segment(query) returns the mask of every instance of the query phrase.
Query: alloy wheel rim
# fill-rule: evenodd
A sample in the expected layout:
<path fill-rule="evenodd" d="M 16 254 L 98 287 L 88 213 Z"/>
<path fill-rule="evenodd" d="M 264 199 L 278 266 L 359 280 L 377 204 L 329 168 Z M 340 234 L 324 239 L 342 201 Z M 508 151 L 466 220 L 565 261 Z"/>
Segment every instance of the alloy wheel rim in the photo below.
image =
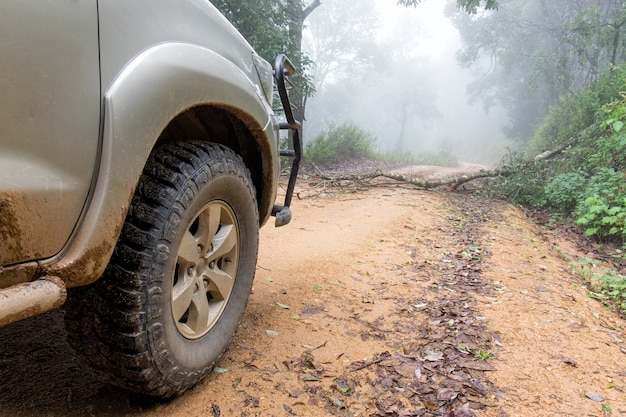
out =
<path fill-rule="evenodd" d="M 239 246 L 239 233 L 235 215 L 231 207 L 223 201 L 214 201 L 209 203 L 200 210 L 184 234 L 177 255 L 171 296 L 172 314 L 178 330 L 186 339 L 197 339 L 203 336 L 214 326 L 224 310 L 232 293 L 238 268 Z"/>

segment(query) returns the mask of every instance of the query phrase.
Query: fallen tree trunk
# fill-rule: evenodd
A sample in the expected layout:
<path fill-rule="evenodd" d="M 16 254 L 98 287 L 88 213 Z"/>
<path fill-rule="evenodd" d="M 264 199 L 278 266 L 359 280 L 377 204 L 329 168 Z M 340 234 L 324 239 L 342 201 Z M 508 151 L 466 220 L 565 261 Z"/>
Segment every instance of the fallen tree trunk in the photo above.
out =
<path fill-rule="evenodd" d="M 378 170 L 370 173 L 362 174 L 354 174 L 331 176 L 325 175 L 313 162 L 312 165 L 318 174 L 319 178 L 332 184 L 337 184 L 346 181 L 359 182 L 363 182 L 382 177 L 414 185 L 426 189 L 430 189 L 445 186 L 449 186 L 452 190 L 456 190 L 460 186 L 477 179 L 498 177 L 511 175 L 513 172 L 521 170 L 538 161 L 544 161 L 553 158 L 578 141 L 578 137 L 572 137 L 555 148 L 544 152 L 525 162 L 515 167 L 509 166 L 492 170 L 481 170 L 477 172 L 457 175 L 439 179 L 429 180 L 412 176 L 399 174 Z"/>
<path fill-rule="evenodd" d="M 547 160 L 559 154 L 569 147 L 576 143 L 579 139 L 579 137 L 571 137 L 566 141 L 555 148 L 544 152 L 538 155 L 533 159 L 534 161 Z M 531 161 L 526 162 L 530 163 Z"/>
<path fill-rule="evenodd" d="M 421 178 L 389 172 L 377 171 L 371 173 L 356 175 L 341 175 L 332 177 L 324 175 L 319 176 L 320 179 L 333 183 L 339 183 L 343 181 L 363 182 L 377 178 L 382 177 L 414 185 L 426 189 L 430 189 L 445 186 L 451 186 L 453 190 L 465 183 L 476 179 L 497 176 L 497 170 L 486 171 L 482 170 L 477 173 L 466 175 L 454 176 L 433 180 L 429 180 Z"/>

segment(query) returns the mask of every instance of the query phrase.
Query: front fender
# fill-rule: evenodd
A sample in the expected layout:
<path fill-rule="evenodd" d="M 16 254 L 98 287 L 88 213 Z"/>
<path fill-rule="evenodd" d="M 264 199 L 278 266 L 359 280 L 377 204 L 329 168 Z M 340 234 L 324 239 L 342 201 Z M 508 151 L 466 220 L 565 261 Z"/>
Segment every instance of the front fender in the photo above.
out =
<path fill-rule="evenodd" d="M 82 221 L 63 252 L 43 268 L 48 272 L 62 277 L 68 287 L 87 284 L 97 279 L 104 271 L 118 238 L 136 186 L 150 152 L 166 125 L 183 111 L 198 105 L 213 105 L 237 111 L 236 116 L 248 127 L 263 153 L 263 171 L 271 174 L 266 176 L 268 189 L 274 189 L 278 164 L 274 131 L 271 109 L 264 99 L 262 91 L 236 66 L 211 50 L 186 43 L 162 43 L 145 50 L 124 67 L 105 92 L 100 164 L 90 202 Z"/>

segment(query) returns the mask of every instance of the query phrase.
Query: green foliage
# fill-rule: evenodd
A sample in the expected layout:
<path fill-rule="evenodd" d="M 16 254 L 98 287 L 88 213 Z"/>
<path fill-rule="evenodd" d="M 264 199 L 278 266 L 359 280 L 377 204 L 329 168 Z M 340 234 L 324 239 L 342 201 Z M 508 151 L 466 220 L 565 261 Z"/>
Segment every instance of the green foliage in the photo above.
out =
<path fill-rule="evenodd" d="M 457 166 L 458 162 L 451 149 L 444 143 L 439 150 L 423 152 L 416 156 L 409 151 L 399 152 L 387 152 L 381 153 L 374 150 L 376 142 L 375 135 L 349 123 L 340 124 L 332 124 L 314 139 L 306 144 L 304 148 L 304 156 L 305 160 L 317 163 L 334 163 L 348 159 L 370 158 L 390 162 L 399 162 L 418 165 Z"/>
<path fill-rule="evenodd" d="M 626 242 L 626 178 L 624 172 L 626 168 L 626 94 L 620 92 L 626 90 L 626 72 L 623 66 L 615 68 L 599 81 L 588 86 L 576 96 L 571 95 L 563 99 L 558 106 L 553 107 L 543 124 L 538 128 L 528 149 L 530 156 L 554 147 L 573 137 L 579 137 L 578 142 L 563 151 L 557 159 L 526 162 L 518 156 L 503 167 L 507 174 L 492 183 L 491 191 L 516 203 L 534 207 L 549 208 L 562 215 L 569 216 L 573 214 L 575 222 L 586 229 L 586 234 L 603 241 Z"/>
<path fill-rule="evenodd" d="M 478 348 L 474 353 L 475 358 L 476 358 L 480 360 L 485 361 L 489 359 L 496 357 L 494 353 L 490 351 L 486 351 L 481 348 Z"/>
<path fill-rule="evenodd" d="M 497 178 L 491 182 L 490 186 L 487 191 L 517 204 L 533 207 L 544 207 L 546 202 L 544 190 L 547 180 L 546 167 L 542 164 L 537 162 L 529 164 L 525 162 L 524 155 L 520 154 L 512 154 L 510 162 L 502 164 L 507 174 Z"/>
<path fill-rule="evenodd" d="M 577 135 L 586 128 L 594 123 L 594 116 L 600 104 L 599 99 L 593 88 L 586 88 L 577 95 L 569 94 L 561 99 L 559 104 L 551 107 L 546 117 L 536 130 L 534 134 L 531 138 L 528 145 L 528 154 L 535 155 L 552 148 L 564 142 L 570 138 Z"/>
<path fill-rule="evenodd" d="M 616 240 L 626 243 L 626 176 L 624 172 L 626 168 L 626 131 L 624 127 L 626 120 L 626 93 L 620 92 L 617 98 L 601 106 L 596 115 L 599 133 L 593 142 L 589 140 L 584 144 L 587 152 L 577 152 L 584 155 L 584 161 L 578 161 L 583 167 L 593 174 L 587 183 L 575 212 L 576 218 L 576 223 L 585 227 L 587 235 L 597 237 L 602 240 Z M 626 87 L 626 79 L 623 68 L 618 68 L 615 72 L 620 83 L 619 91 L 623 91 Z"/>
<path fill-rule="evenodd" d="M 626 177 L 623 172 L 617 172 L 611 168 L 601 168 L 589 180 L 582 196 L 583 202 L 577 206 L 575 213 L 577 218 L 576 223 L 586 228 L 585 234 L 589 236 L 595 236 L 605 240 L 619 240 L 626 243 Z"/>
<path fill-rule="evenodd" d="M 543 137 L 548 145 L 537 143 L 536 150 L 547 149 L 550 143 L 559 143 L 560 136 L 575 133 L 578 126 L 588 126 L 585 121 L 597 108 L 593 102 L 595 97 L 580 96 L 582 89 L 626 59 L 626 9 L 621 2 L 554 0 L 547 1 L 509 0 L 501 2 L 498 13 L 483 13 L 471 16 L 460 13 L 454 14 L 454 23 L 459 29 L 464 45 L 458 56 L 466 66 L 476 65 L 479 74 L 467 89 L 473 99 L 480 100 L 488 107 L 498 105 L 507 110 L 511 125 L 505 132 L 512 138 L 527 141 L 535 127 L 541 122 L 551 107 L 561 107 L 562 97 L 571 94 L 566 99 L 573 102 L 579 100 L 588 105 L 579 108 L 575 104 L 567 109 L 561 108 L 560 115 L 554 114 L 555 122 Z M 485 58 L 493 65 L 489 67 L 484 66 Z M 571 114 L 565 110 L 575 110 Z"/>
<path fill-rule="evenodd" d="M 287 6 L 283 1 L 265 0 L 244 1 L 224 0 L 212 0 L 213 4 L 239 31 L 250 43 L 261 56 L 272 63 L 277 53 L 282 52 L 288 53 L 291 57 L 295 53 L 294 46 L 290 44 L 289 31 L 289 15 Z"/>
<path fill-rule="evenodd" d="M 618 134 L 602 134 L 598 133 L 582 140 L 579 146 L 568 151 L 569 165 L 580 167 L 588 172 L 592 172 L 599 167 L 611 167 L 617 170 L 622 170 L 626 169 L 626 132 L 623 131 Z"/>
<path fill-rule="evenodd" d="M 572 212 L 576 207 L 583 193 L 586 182 L 585 176 L 579 172 L 571 172 L 557 175 L 548 180 L 544 188 L 545 200 L 545 206 L 552 208 L 561 213 L 568 214 Z"/>
<path fill-rule="evenodd" d="M 315 90 L 312 80 L 307 70 L 312 64 L 310 58 L 302 52 L 300 42 L 302 34 L 296 28 L 299 23 L 297 19 L 301 17 L 306 4 L 301 0 L 211 0 L 212 4 L 227 18 L 248 41 L 253 47 L 257 53 L 273 65 L 275 57 L 280 53 L 285 53 L 296 67 L 296 74 L 295 78 L 298 90 L 308 97 L 314 94 Z"/>
<path fill-rule="evenodd" d="M 612 305 L 617 307 L 621 314 L 626 314 L 626 276 L 616 271 L 600 267 L 598 262 L 588 258 L 584 258 L 579 261 L 577 269 L 581 274 L 590 290 L 590 296 L 599 300 L 608 305 Z"/>
<path fill-rule="evenodd" d="M 626 119 L 626 93 L 620 93 L 621 99 L 616 100 L 603 106 L 600 111 L 608 118 L 602 122 L 602 126 L 610 129 L 617 134 L 621 132 L 624 126 L 624 122 Z"/>
<path fill-rule="evenodd" d="M 618 170 L 622 170 L 626 169 L 626 95 L 626 77 L 622 72 L 620 98 L 604 105 L 598 113 L 600 128 L 604 129 L 606 134 L 600 138 L 596 152 L 591 157 L 590 161 L 593 166 L 611 166 Z"/>
<path fill-rule="evenodd" d="M 373 134 L 365 131 L 349 123 L 345 123 L 340 125 L 331 124 L 327 129 L 310 142 L 306 144 L 304 152 L 304 158 L 309 161 L 319 163 L 329 163 L 336 162 L 342 159 L 354 159 L 372 156 L 375 139 Z"/>
<path fill-rule="evenodd" d="M 534 155 L 544 151 L 564 142 L 574 136 L 580 136 L 581 132 L 598 122 L 599 127 L 606 127 L 607 123 L 616 128 L 625 121 L 624 114 L 623 97 L 621 92 L 626 83 L 626 71 L 624 67 L 614 67 L 596 82 L 591 83 L 576 94 L 570 93 L 562 97 L 557 105 L 551 107 L 546 117 L 536 130 L 529 142 L 528 153 Z M 622 100 L 617 100 L 620 96 Z"/>

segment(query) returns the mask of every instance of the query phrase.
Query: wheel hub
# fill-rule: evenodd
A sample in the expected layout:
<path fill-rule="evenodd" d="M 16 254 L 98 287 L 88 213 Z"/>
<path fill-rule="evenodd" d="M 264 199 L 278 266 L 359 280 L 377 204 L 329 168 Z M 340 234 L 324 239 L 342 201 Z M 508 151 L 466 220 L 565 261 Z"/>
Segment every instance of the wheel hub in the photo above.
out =
<path fill-rule="evenodd" d="M 213 327 L 221 315 L 230 297 L 236 276 L 239 252 L 239 234 L 234 213 L 230 206 L 220 201 L 215 201 L 208 204 L 200 210 L 184 234 L 177 256 L 177 262 L 172 290 L 172 314 L 179 332 L 188 339 L 196 339 L 201 337 Z"/>

